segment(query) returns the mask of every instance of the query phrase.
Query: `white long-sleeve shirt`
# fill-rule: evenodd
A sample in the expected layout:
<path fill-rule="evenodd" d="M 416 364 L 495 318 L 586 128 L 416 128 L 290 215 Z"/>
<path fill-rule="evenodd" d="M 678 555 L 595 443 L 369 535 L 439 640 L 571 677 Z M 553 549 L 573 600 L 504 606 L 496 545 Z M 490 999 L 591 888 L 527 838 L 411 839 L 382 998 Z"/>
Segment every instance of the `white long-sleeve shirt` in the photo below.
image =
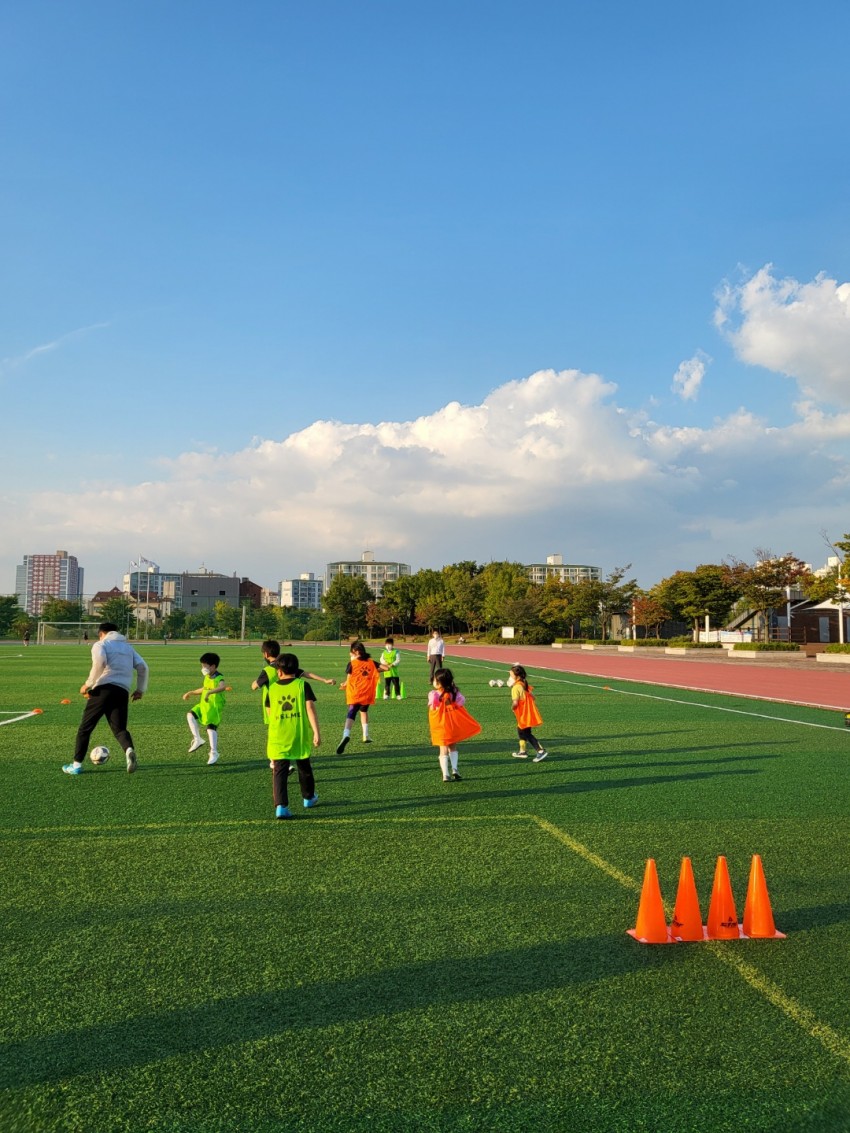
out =
<path fill-rule="evenodd" d="M 426 657 L 429 658 L 433 655 L 443 656 L 445 652 L 445 643 L 441 636 L 436 638 L 431 637 L 428 642 Z"/>
<path fill-rule="evenodd" d="M 119 633 L 111 631 L 91 647 L 92 667 L 84 685 L 89 689 L 108 684 L 112 684 L 125 688 L 129 691 L 132 687 L 134 669 L 136 673 L 136 687 L 138 692 L 144 693 L 147 688 L 149 673 L 148 665 L 129 643 L 125 637 Z"/>

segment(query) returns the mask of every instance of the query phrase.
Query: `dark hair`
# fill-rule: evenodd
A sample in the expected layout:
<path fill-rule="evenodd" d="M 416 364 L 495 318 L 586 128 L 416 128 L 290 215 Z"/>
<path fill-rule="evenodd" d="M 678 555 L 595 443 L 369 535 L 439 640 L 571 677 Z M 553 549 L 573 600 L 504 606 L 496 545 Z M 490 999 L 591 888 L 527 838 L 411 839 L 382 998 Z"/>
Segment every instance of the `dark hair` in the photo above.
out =
<path fill-rule="evenodd" d="M 286 675 L 292 676 L 297 675 L 300 667 L 297 656 L 291 653 L 281 653 L 275 659 L 274 663 L 276 668 Z"/>
<path fill-rule="evenodd" d="M 446 667 L 435 670 L 434 679 L 438 684 L 442 691 L 449 693 L 454 702 L 459 692 L 454 680 L 452 671 Z"/>
<path fill-rule="evenodd" d="M 210 652 L 208 652 L 201 655 L 200 660 L 202 664 L 212 665 L 216 670 L 220 662 L 220 658 L 218 654 Z"/>
<path fill-rule="evenodd" d="M 394 644 L 394 639 L 391 637 L 387 637 L 385 640 L 385 644 L 392 645 Z"/>
<path fill-rule="evenodd" d="M 370 655 L 366 650 L 365 645 L 361 642 L 358 641 L 351 644 L 349 648 L 350 652 L 357 654 L 358 658 L 363 661 L 370 659 Z"/>
<path fill-rule="evenodd" d="M 262 642 L 261 649 L 262 653 L 271 658 L 277 658 L 280 652 L 280 647 L 279 642 L 270 639 Z"/>
<path fill-rule="evenodd" d="M 526 691 L 528 690 L 528 682 L 526 670 L 521 664 L 516 664 L 511 666 L 510 670 L 521 684 Z"/>
<path fill-rule="evenodd" d="M 112 622 L 104 622 L 99 625 L 98 629 L 98 633 L 120 632 L 118 626 Z"/>

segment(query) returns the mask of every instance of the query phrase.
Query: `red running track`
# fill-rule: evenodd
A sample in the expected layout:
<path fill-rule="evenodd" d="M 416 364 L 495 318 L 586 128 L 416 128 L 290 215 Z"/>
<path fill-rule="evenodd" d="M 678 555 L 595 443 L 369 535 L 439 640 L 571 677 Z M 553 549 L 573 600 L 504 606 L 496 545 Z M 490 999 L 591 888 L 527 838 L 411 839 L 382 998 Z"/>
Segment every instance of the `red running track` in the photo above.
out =
<path fill-rule="evenodd" d="M 450 669 L 453 659 L 494 662 L 507 670 L 512 663 L 519 662 L 526 667 L 658 685 L 686 690 L 728 694 L 757 699 L 846 711 L 850 710 L 850 673 L 818 667 L 815 661 L 758 664 L 750 660 L 729 660 L 725 658 L 709 661 L 682 658 L 572 650 L 563 652 L 549 648 L 464 645 L 455 647 L 446 657 L 446 664 Z"/>

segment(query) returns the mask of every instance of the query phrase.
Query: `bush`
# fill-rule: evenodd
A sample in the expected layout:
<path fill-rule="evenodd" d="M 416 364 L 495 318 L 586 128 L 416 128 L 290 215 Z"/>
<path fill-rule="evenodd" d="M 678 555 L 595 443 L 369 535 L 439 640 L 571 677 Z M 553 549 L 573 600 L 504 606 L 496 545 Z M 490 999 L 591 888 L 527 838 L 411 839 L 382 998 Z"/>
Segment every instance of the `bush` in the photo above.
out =
<path fill-rule="evenodd" d="M 684 643 L 684 648 L 695 649 L 711 649 L 718 650 L 723 648 L 722 642 L 701 642 L 688 641 Z"/>
<path fill-rule="evenodd" d="M 850 644 L 842 644 L 834 643 L 826 646 L 824 652 L 829 653 L 842 654 L 846 654 L 850 653 Z"/>
<path fill-rule="evenodd" d="M 785 642 L 739 642 L 734 645 L 734 651 L 776 652 L 799 652 L 799 646 L 793 643 Z"/>

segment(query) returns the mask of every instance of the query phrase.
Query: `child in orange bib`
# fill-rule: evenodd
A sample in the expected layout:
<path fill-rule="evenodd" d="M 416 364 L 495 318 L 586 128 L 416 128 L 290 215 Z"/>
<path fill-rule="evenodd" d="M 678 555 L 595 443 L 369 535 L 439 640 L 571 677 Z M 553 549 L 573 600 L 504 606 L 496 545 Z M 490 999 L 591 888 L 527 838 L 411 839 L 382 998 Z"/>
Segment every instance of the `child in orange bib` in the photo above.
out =
<path fill-rule="evenodd" d="M 429 723 L 432 744 L 439 748 L 439 760 L 444 782 L 459 781 L 457 744 L 481 732 L 481 726 L 465 709 L 465 699 L 456 686 L 450 669 L 441 668 L 436 670 L 433 683 L 435 688 L 428 695 Z"/>
<path fill-rule="evenodd" d="M 536 753 L 532 762 L 539 762 L 547 758 L 548 753 L 534 735 L 532 729 L 543 723 L 528 681 L 526 671 L 523 666 L 516 664 L 509 671 L 506 683 L 511 690 L 512 702 L 511 706 L 516 718 L 519 746 L 519 750 L 513 753 L 513 758 L 528 759 L 527 744 L 531 744 Z"/>
<path fill-rule="evenodd" d="M 372 742 L 369 735 L 368 712 L 369 706 L 374 705 L 381 671 L 386 671 L 389 666 L 377 664 L 370 656 L 362 643 L 356 642 L 350 646 L 350 661 L 346 669 L 346 677 L 340 686 L 346 693 L 347 712 L 342 739 L 336 749 L 337 755 L 342 755 L 349 743 L 354 719 L 360 714 L 363 742 L 368 744 Z"/>

